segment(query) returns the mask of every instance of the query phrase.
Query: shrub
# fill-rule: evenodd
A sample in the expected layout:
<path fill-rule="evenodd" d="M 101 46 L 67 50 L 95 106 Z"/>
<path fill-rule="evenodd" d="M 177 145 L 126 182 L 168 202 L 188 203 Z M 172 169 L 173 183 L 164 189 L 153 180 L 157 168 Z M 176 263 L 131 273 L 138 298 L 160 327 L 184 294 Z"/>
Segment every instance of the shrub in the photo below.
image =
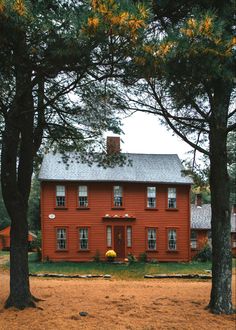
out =
<path fill-rule="evenodd" d="M 137 262 L 137 258 L 131 253 L 128 253 L 128 260 L 129 264 L 131 264 Z"/>
<path fill-rule="evenodd" d="M 201 251 L 199 251 L 197 255 L 196 255 L 194 259 L 202 262 L 211 261 L 212 259 L 212 251 L 211 247 L 207 244 L 206 244 Z"/>
<path fill-rule="evenodd" d="M 100 262 L 101 261 L 100 256 L 100 251 L 98 250 L 96 250 L 96 252 L 93 258 L 95 262 Z"/>
<path fill-rule="evenodd" d="M 141 262 L 147 262 L 148 258 L 147 259 L 147 254 L 148 253 L 144 252 L 140 254 L 139 259 Z"/>

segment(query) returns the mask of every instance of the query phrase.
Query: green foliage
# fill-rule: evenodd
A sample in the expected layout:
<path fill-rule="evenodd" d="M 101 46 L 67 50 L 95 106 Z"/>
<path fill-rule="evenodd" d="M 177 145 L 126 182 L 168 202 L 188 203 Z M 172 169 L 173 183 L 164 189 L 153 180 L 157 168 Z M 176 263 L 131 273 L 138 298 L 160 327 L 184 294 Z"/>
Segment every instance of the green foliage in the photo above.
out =
<path fill-rule="evenodd" d="M 127 256 L 129 264 L 132 264 L 137 262 L 138 261 L 136 257 L 134 257 L 136 256 L 131 253 L 128 253 L 128 258 Z"/>
<path fill-rule="evenodd" d="M 211 247 L 207 244 L 206 244 L 201 251 L 199 251 L 197 255 L 193 258 L 198 261 L 203 262 L 211 261 L 212 259 L 212 251 Z"/>
<path fill-rule="evenodd" d="M 28 217 L 29 229 L 37 232 L 41 229 L 40 216 L 40 183 L 37 178 L 37 177 L 34 176 L 32 180 L 31 191 L 30 195 L 29 200 Z"/>
<path fill-rule="evenodd" d="M 139 259 L 140 262 L 145 262 L 145 264 L 148 260 L 147 254 L 148 253 L 144 252 L 140 254 Z"/>
<path fill-rule="evenodd" d="M 99 262 L 101 261 L 101 255 L 99 250 L 96 250 L 96 252 L 93 258 L 94 261 L 98 263 Z"/>

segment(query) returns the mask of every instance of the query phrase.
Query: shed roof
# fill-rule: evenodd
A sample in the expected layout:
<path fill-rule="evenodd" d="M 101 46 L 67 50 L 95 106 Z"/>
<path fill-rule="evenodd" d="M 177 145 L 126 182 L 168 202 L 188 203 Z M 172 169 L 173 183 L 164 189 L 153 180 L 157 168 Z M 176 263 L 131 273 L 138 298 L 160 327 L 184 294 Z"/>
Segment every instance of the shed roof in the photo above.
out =
<path fill-rule="evenodd" d="M 204 204 L 200 207 L 193 204 L 191 206 L 191 228 L 194 229 L 211 229 L 211 204 Z M 231 232 L 236 232 L 236 216 L 232 211 L 231 214 Z"/>
<path fill-rule="evenodd" d="M 128 160 L 130 160 L 132 165 L 128 164 L 121 166 L 118 165 L 112 168 L 104 168 L 94 163 L 91 167 L 87 164 L 76 161 L 76 153 L 69 153 L 69 158 L 66 165 L 62 160 L 62 155 L 59 153 L 47 153 L 44 157 L 39 175 L 39 180 L 54 181 L 90 181 L 103 182 L 107 181 L 126 182 L 152 182 L 178 184 L 192 184 L 192 180 L 190 177 L 186 176 L 182 172 L 184 169 L 179 158 L 176 154 L 125 154 Z"/>

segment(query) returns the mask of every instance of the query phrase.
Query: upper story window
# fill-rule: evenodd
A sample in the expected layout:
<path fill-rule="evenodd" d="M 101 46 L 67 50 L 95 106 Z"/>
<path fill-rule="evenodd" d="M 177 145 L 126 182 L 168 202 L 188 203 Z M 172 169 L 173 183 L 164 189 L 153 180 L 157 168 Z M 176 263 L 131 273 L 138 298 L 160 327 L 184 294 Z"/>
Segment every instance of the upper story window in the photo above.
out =
<path fill-rule="evenodd" d="M 156 208 L 156 187 L 147 187 L 147 208 Z"/>
<path fill-rule="evenodd" d="M 148 250 L 156 250 L 156 229 L 154 228 L 148 228 L 147 231 L 147 244 Z"/>
<path fill-rule="evenodd" d="M 57 250 L 66 250 L 67 248 L 67 240 L 66 229 L 64 228 L 58 228 L 57 231 Z"/>
<path fill-rule="evenodd" d="M 56 188 L 56 206 L 59 207 L 65 207 L 66 201 L 66 190 L 64 185 L 57 185 Z"/>
<path fill-rule="evenodd" d="M 176 229 L 172 229 L 168 231 L 168 250 L 172 250 L 173 251 L 177 250 L 177 233 Z"/>
<path fill-rule="evenodd" d="M 176 188 L 168 188 L 168 208 L 176 208 Z"/>
<path fill-rule="evenodd" d="M 87 207 L 88 207 L 88 187 L 84 185 L 80 185 L 82 186 L 79 186 L 78 191 L 78 206 L 82 208 Z"/>
<path fill-rule="evenodd" d="M 114 186 L 113 189 L 113 203 L 114 207 L 122 207 L 123 205 L 123 191 L 121 186 Z"/>

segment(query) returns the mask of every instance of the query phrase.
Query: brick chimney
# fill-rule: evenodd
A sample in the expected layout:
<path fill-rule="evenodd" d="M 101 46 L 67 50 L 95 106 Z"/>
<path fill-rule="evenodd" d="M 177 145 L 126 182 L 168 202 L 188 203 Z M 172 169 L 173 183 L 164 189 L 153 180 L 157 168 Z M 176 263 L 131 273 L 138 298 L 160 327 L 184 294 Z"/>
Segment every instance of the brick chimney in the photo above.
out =
<path fill-rule="evenodd" d="M 120 153 L 121 149 L 120 148 L 120 137 L 107 137 L 107 153 L 110 154 L 115 154 Z"/>
<path fill-rule="evenodd" d="M 201 208 L 202 206 L 202 195 L 200 194 L 196 194 L 195 199 L 195 206 L 197 206 L 197 208 Z"/>

